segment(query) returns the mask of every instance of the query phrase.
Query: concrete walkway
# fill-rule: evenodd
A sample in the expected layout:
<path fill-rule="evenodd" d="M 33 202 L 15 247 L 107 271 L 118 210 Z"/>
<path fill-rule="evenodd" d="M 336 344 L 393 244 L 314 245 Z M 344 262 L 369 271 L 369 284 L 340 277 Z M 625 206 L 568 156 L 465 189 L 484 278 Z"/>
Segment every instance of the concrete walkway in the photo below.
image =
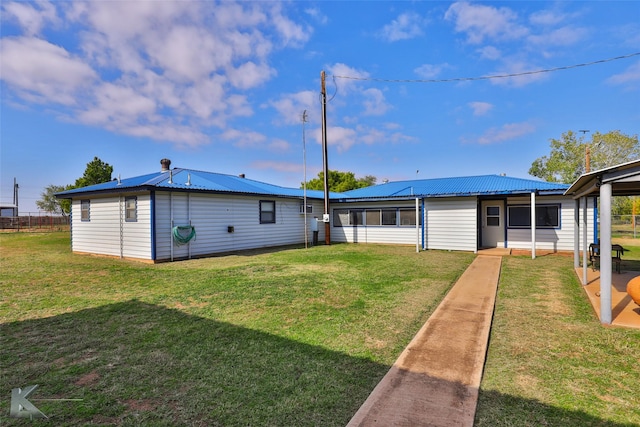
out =
<path fill-rule="evenodd" d="M 463 274 L 428 320 L 351 420 L 347 426 L 473 426 L 478 394 L 487 348 L 502 258 L 498 256 L 479 255 Z"/>

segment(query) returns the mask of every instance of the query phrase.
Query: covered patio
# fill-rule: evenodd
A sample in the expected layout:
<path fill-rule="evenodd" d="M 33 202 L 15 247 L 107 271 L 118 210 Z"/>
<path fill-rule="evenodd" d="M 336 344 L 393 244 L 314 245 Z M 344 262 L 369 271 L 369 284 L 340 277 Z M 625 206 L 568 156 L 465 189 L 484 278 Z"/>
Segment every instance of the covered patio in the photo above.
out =
<path fill-rule="evenodd" d="M 598 313 L 602 324 L 611 325 L 614 319 L 622 322 L 621 313 L 628 313 L 629 318 L 638 317 L 637 323 L 640 324 L 640 310 L 635 310 L 635 305 L 631 299 L 626 293 L 626 283 L 633 277 L 640 275 L 640 272 L 629 273 L 628 280 L 624 281 L 628 274 L 616 274 L 615 282 L 612 273 L 612 221 L 611 208 L 613 196 L 627 196 L 640 195 L 640 159 L 604 169 L 581 175 L 564 194 L 573 196 L 575 203 L 574 254 L 574 266 L 585 289 Z M 599 234 L 597 227 L 599 222 L 595 221 L 596 230 L 590 239 L 587 232 L 587 200 L 590 197 L 600 198 L 600 225 Z M 595 242 L 594 236 L 599 236 L 600 260 L 600 270 L 596 272 L 599 277 L 597 279 L 590 273 L 588 264 L 589 244 Z M 632 309 L 625 311 L 624 310 L 630 303 Z M 593 298 L 589 292 L 595 288 L 598 290 L 593 291 Z M 580 254 L 582 254 L 582 267 L 580 263 Z M 579 246 L 582 234 L 582 248 Z"/>
<path fill-rule="evenodd" d="M 620 274 L 616 273 L 612 275 L 612 287 L 611 292 L 612 310 L 611 314 L 612 316 L 611 325 L 634 328 L 640 329 L 640 306 L 636 305 L 626 291 L 627 283 L 632 279 L 640 275 L 640 271 L 624 271 Z M 596 314 L 601 318 L 600 271 L 588 267 L 587 276 L 587 284 L 583 287 L 593 307 Z M 575 269 L 577 275 L 582 277 L 583 271 L 581 267 Z"/>

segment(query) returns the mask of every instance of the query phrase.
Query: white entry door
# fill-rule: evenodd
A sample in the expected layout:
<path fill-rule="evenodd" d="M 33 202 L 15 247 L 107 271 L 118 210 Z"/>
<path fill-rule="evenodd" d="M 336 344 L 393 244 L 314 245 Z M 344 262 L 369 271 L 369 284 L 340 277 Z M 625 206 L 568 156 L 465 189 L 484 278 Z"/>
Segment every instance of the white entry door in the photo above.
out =
<path fill-rule="evenodd" d="M 504 244 L 504 216 L 503 201 L 481 201 L 482 217 L 482 247 L 488 248 L 493 247 L 502 247 Z"/>

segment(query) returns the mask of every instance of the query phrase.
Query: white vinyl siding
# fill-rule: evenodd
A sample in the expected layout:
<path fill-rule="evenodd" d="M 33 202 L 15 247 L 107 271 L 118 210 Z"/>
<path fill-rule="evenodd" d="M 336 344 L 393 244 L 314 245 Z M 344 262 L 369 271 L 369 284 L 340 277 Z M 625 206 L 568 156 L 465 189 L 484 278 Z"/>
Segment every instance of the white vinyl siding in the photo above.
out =
<path fill-rule="evenodd" d="M 398 209 L 410 211 L 413 219 L 411 221 L 415 223 L 415 200 L 405 201 L 398 201 L 361 203 L 334 203 L 333 208 L 332 222 L 338 216 L 343 222 L 342 226 L 332 226 L 338 224 L 332 224 L 331 231 L 331 242 L 366 243 L 399 244 L 415 245 L 417 238 L 421 243 L 421 228 L 418 238 L 415 226 L 400 226 L 397 218 L 401 218 Z M 389 221 L 389 211 L 393 210 L 397 214 L 395 225 L 379 225 L 379 219 L 375 219 L 375 225 L 344 225 L 347 224 L 362 223 L 362 218 L 374 217 L 379 218 L 380 213 L 368 213 L 367 209 L 371 211 L 380 209 L 388 214 L 383 218 Z M 345 210 L 350 210 L 352 214 L 350 219 Z M 401 215 L 409 215 L 408 212 Z M 360 215 L 353 213 L 360 212 Z"/>
<path fill-rule="evenodd" d="M 425 198 L 425 214 L 426 236 L 425 243 L 426 249 L 437 249 L 450 250 L 477 251 L 477 200 L 474 196 L 465 198 Z"/>
<path fill-rule="evenodd" d="M 574 208 L 575 204 L 574 200 L 560 197 L 550 197 L 536 196 L 536 205 L 558 204 L 561 206 L 560 211 L 560 228 L 536 228 L 536 248 L 542 250 L 565 251 L 573 251 L 574 227 Z M 507 244 L 509 248 L 531 250 L 531 228 L 521 229 L 507 228 Z M 593 243 L 593 200 L 591 197 L 588 202 L 587 216 L 589 225 L 588 228 L 587 243 Z M 530 197 L 523 198 L 508 198 L 507 205 L 517 205 L 530 204 Z M 580 213 L 580 226 L 582 226 L 582 207 Z M 582 247 L 582 230 L 580 233 L 580 247 Z"/>
<path fill-rule="evenodd" d="M 156 196 L 156 260 L 171 260 L 173 246 L 173 259 L 181 259 L 197 256 L 251 249 L 304 243 L 304 214 L 300 214 L 300 200 L 293 198 L 269 198 L 275 202 L 275 223 L 260 224 L 260 200 L 267 200 L 262 196 L 240 196 L 213 194 L 198 194 L 158 192 Z M 187 245 L 179 246 L 173 243 L 171 231 L 173 226 L 190 225 L 195 228 L 196 238 Z M 316 212 L 322 212 L 322 201 L 308 201 Z M 311 227 L 312 215 L 307 215 L 307 223 L 309 242 L 312 238 Z M 319 240 L 324 239 L 324 227 L 319 227 Z M 233 227 L 233 232 L 228 231 Z M 173 213 L 173 225 L 171 219 Z"/>
<path fill-rule="evenodd" d="M 137 220 L 126 222 L 125 217 L 125 197 L 121 196 L 98 198 L 90 198 L 91 216 L 90 222 L 81 220 L 81 200 L 73 200 L 72 205 L 72 251 L 77 252 L 82 252 L 151 260 L 150 195 L 146 194 L 137 195 Z"/>

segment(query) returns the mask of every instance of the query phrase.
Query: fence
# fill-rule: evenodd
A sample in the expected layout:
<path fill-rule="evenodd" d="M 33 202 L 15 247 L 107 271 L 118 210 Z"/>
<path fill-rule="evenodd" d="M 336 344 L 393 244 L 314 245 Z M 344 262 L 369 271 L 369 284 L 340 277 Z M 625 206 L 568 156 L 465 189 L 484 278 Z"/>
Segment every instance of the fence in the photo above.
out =
<path fill-rule="evenodd" d="M 640 238 L 640 215 L 612 215 L 612 233 L 613 237 L 634 238 Z"/>
<path fill-rule="evenodd" d="M 49 215 L 44 215 L 40 214 L 34 215 L 30 214 L 17 216 L 4 216 L 0 217 L 0 230 L 27 231 L 61 230 L 67 229 L 70 223 L 69 217 L 65 216 Z"/>

